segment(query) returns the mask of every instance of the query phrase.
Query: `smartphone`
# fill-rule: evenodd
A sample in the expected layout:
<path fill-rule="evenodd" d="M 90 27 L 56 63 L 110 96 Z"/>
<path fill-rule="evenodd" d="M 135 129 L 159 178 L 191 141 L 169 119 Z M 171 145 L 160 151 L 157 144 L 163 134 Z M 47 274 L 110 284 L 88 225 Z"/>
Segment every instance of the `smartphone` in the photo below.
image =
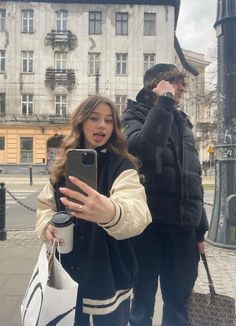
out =
<path fill-rule="evenodd" d="M 66 187 L 72 190 L 78 191 L 83 194 L 86 195 L 80 188 L 75 185 L 69 180 L 69 176 L 74 176 L 76 177 L 97 191 L 97 152 L 92 149 L 69 149 L 67 152 L 67 157 L 66 180 Z M 69 200 L 76 201 L 71 199 Z"/>

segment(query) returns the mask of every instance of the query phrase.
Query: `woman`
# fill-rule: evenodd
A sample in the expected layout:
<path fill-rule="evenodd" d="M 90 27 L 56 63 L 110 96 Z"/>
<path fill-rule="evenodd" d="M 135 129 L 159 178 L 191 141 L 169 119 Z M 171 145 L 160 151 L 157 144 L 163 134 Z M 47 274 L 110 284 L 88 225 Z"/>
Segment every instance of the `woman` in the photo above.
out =
<path fill-rule="evenodd" d="M 121 131 L 121 126 L 115 106 L 109 99 L 99 96 L 92 96 L 82 102 L 72 115 L 71 122 L 71 132 L 64 140 L 57 160 L 52 171 L 50 180 L 38 197 L 39 201 L 36 230 L 43 241 L 53 241 L 55 237 L 55 228 L 50 223 L 52 217 L 56 211 L 64 211 L 68 208 L 75 219 L 75 232 L 74 249 L 71 254 L 63 255 L 62 265 L 79 284 L 76 310 L 75 325 L 127 326 L 133 284 L 136 273 L 136 262 L 130 238 L 141 233 L 152 220 L 147 206 L 144 187 L 140 184 L 134 157 L 127 152 L 127 142 Z M 96 149 L 98 159 L 98 192 L 71 175 L 70 181 L 87 193 L 87 197 L 78 192 L 65 188 L 66 150 L 74 148 Z M 74 202 L 74 200 L 81 201 L 83 205 Z M 63 245 L 62 238 L 59 243 Z M 66 199 L 70 197 L 73 201 Z"/>

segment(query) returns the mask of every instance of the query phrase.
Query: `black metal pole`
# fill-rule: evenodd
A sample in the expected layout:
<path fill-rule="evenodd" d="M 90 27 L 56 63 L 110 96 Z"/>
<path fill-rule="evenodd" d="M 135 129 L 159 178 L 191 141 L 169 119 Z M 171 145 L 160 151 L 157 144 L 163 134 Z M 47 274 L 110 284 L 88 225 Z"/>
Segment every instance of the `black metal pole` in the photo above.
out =
<path fill-rule="evenodd" d="M 30 187 L 33 183 L 32 176 L 32 167 L 30 164 L 29 169 L 30 183 Z"/>
<path fill-rule="evenodd" d="M 214 26 L 216 30 L 217 39 L 218 61 L 218 145 L 215 146 L 215 188 L 214 205 L 208 237 L 209 242 L 217 246 L 236 249 L 236 0 L 218 0 L 217 13 L 217 18 Z"/>
<path fill-rule="evenodd" d="M 4 183 L 0 183 L 0 240 L 6 240 L 7 236 L 7 234 L 5 230 L 5 221 L 6 203 L 6 192 L 5 185 Z"/>

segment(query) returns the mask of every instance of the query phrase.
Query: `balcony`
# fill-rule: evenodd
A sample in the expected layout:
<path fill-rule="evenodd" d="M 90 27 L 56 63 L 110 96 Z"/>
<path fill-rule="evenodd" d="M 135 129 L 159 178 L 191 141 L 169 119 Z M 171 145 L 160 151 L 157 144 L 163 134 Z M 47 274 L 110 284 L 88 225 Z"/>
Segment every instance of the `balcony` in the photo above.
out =
<path fill-rule="evenodd" d="M 27 122 L 27 125 L 34 125 L 44 126 L 48 124 L 57 124 L 64 125 L 69 123 L 70 118 L 71 114 L 69 112 L 65 115 L 49 114 L 51 113 L 45 114 L 34 114 L 30 116 L 17 114 L 9 114 L 11 113 L 7 114 L 3 117 L 0 116 L 0 124 L 17 126 L 15 125 L 25 125 Z M 50 110 L 52 110 L 51 107 Z"/>
<path fill-rule="evenodd" d="M 51 33 L 48 33 L 45 39 L 45 44 L 51 46 L 52 46 L 53 49 L 56 48 L 63 51 L 64 50 L 68 49 L 69 50 L 74 50 L 77 46 L 77 36 L 71 33 L 71 31 L 62 31 L 52 30 Z"/>
<path fill-rule="evenodd" d="M 75 77 L 75 73 L 73 69 L 57 69 L 47 68 L 46 71 L 45 81 L 45 85 L 52 90 L 53 90 L 58 86 L 63 86 L 69 90 L 67 91 L 71 91 L 75 86 L 75 81 L 76 83 Z"/>

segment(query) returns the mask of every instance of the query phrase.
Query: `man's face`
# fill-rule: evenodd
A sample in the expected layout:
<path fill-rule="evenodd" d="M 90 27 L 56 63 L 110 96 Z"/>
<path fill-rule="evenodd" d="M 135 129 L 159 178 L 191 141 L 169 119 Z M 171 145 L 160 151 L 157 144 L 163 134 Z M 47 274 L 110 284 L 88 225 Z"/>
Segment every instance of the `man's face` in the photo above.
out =
<path fill-rule="evenodd" d="M 174 88 L 175 89 L 174 102 L 177 104 L 179 104 L 181 100 L 182 96 L 183 92 L 184 93 L 186 85 L 185 84 L 184 80 L 182 79 L 175 78 L 175 79 L 173 78 L 170 82 Z"/>

